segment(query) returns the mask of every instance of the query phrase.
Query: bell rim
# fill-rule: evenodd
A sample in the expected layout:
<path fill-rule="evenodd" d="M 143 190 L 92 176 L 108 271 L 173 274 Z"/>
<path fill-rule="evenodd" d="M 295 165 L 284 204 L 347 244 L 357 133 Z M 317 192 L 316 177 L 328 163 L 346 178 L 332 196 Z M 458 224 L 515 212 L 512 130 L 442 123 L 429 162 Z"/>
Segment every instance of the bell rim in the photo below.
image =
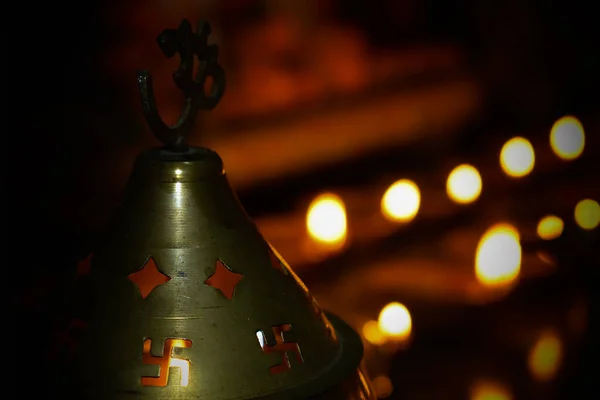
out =
<path fill-rule="evenodd" d="M 296 385 L 274 391 L 259 397 L 253 397 L 247 399 L 264 400 L 270 400 L 281 399 L 283 395 L 287 399 L 306 399 L 316 395 L 332 387 L 340 382 L 359 367 L 363 356 L 364 348 L 361 338 L 356 331 L 341 318 L 330 312 L 324 311 L 335 331 L 339 345 L 339 350 L 337 356 L 331 363 L 329 367 L 326 371 L 315 377 L 302 382 Z"/>

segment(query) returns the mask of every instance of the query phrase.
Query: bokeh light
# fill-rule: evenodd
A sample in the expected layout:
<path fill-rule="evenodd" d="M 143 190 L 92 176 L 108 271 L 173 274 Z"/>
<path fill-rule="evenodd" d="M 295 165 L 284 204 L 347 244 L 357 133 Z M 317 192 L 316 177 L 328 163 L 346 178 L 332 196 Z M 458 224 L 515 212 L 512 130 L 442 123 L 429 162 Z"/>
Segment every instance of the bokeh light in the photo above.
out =
<path fill-rule="evenodd" d="M 384 375 L 380 375 L 372 379 L 372 385 L 377 396 L 377 398 L 381 399 L 389 397 L 393 392 L 393 385 L 389 377 Z"/>
<path fill-rule="evenodd" d="M 479 381 L 472 386 L 471 391 L 470 400 L 512 400 L 513 396 L 507 387 L 497 382 L 487 381 Z"/>
<path fill-rule="evenodd" d="M 379 327 L 378 322 L 374 320 L 370 320 L 364 324 L 362 329 L 363 337 L 370 343 L 374 345 L 380 345 L 385 343 L 385 335 L 381 331 Z"/>
<path fill-rule="evenodd" d="M 542 218 L 539 222 L 537 228 L 537 233 L 540 238 L 546 240 L 552 240 L 558 238 L 562 234 L 564 226 L 563 220 L 559 217 L 555 215 L 547 215 Z"/>
<path fill-rule="evenodd" d="M 463 164 L 453 169 L 449 175 L 447 181 L 446 190 L 449 197 L 454 201 L 461 204 L 465 204 L 473 202 L 479 197 L 482 190 L 482 179 L 477 169 L 471 165 Z"/>
<path fill-rule="evenodd" d="M 533 169 L 535 162 L 535 155 L 533 147 L 529 141 L 522 137 L 515 137 L 506 142 L 502 148 L 500 155 L 500 163 L 503 170 L 508 176 L 519 178 L 528 175 Z"/>
<path fill-rule="evenodd" d="M 574 213 L 575 221 L 582 229 L 589 230 L 595 229 L 599 225 L 600 221 L 600 207 L 599 203 L 594 200 L 590 199 L 584 199 L 577 203 Z"/>
<path fill-rule="evenodd" d="M 334 194 L 328 193 L 317 196 L 309 206 L 306 219 L 306 224 L 309 235 L 316 241 L 330 244 L 335 243 L 340 243 L 345 240 L 347 232 L 347 225 L 345 205 L 340 197 Z"/>
<path fill-rule="evenodd" d="M 378 318 L 378 322 L 379 330 L 388 337 L 396 339 L 405 339 L 410 336 L 412 329 L 412 319 L 409 311 L 404 305 L 398 302 L 393 302 L 386 305 L 381 311 Z"/>
<path fill-rule="evenodd" d="M 389 187 L 383 196 L 381 202 L 381 208 L 384 215 L 389 219 L 393 221 L 399 221 L 406 222 L 412 220 L 416 215 L 420 206 L 420 192 L 418 186 L 412 181 L 405 179 L 396 182 Z"/>
<path fill-rule="evenodd" d="M 481 284 L 491 287 L 508 285 L 517 279 L 520 272 L 521 260 L 522 252 L 520 242 L 520 236 L 516 228 L 508 224 L 498 224 L 493 226 L 484 233 L 480 240 L 476 251 L 475 268 L 476 277 Z"/>
<path fill-rule="evenodd" d="M 550 144 L 553 151 L 557 156 L 564 160 L 573 160 L 580 156 L 583 153 L 585 145 L 585 136 L 584 129 L 580 121 L 575 116 L 565 116 L 556 121 L 551 129 L 550 138 Z"/>
<path fill-rule="evenodd" d="M 555 377 L 561 364 L 562 356 L 562 343 L 557 333 L 553 330 L 548 330 L 542 333 L 530 350 L 528 358 L 528 365 L 530 373 L 535 380 L 540 381 L 548 381 Z"/>

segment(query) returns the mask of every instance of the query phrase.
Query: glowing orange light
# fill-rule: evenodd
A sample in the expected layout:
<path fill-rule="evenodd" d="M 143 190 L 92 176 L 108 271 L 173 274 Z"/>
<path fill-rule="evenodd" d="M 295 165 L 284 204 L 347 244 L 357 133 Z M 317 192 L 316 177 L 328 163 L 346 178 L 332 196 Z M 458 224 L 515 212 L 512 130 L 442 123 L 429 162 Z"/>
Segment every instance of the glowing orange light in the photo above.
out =
<path fill-rule="evenodd" d="M 577 203 L 574 214 L 575 220 L 579 227 L 585 230 L 591 230 L 596 228 L 600 223 L 600 204 L 594 200 L 590 199 L 584 199 Z"/>
<path fill-rule="evenodd" d="M 379 315 L 378 322 L 379 330 L 388 337 L 401 340 L 409 337 L 412 329 L 412 320 L 409 310 L 402 304 L 395 301 L 384 306 Z"/>
<path fill-rule="evenodd" d="M 547 381 L 553 378 L 559 369 L 562 357 L 562 343 L 557 333 L 552 330 L 548 330 L 542 333 L 530 351 L 528 361 L 529 371 L 536 380 L 541 381 Z"/>
<path fill-rule="evenodd" d="M 150 365 L 158 365 L 159 369 L 158 376 L 145 376 L 140 379 L 143 386 L 157 386 L 162 387 L 167 386 L 171 367 L 178 367 L 180 370 L 180 386 L 187 386 L 189 383 L 189 375 L 190 361 L 183 359 L 173 357 L 173 348 L 188 348 L 192 346 L 192 341 L 185 339 L 177 339 L 171 338 L 165 339 L 163 353 L 161 356 L 152 356 L 151 349 L 152 340 L 148 338 L 143 341 L 142 363 Z"/>
<path fill-rule="evenodd" d="M 476 276 L 480 283 L 487 286 L 504 286 L 516 280 L 520 272 L 521 260 L 521 250 L 519 234 L 515 227 L 508 224 L 496 224 L 486 231 L 480 240 L 476 251 L 475 270 Z"/>
<path fill-rule="evenodd" d="M 461 204 L 465 204 L 473 202 L 480 196 L 482 189 L 482 179 L 477 169 L 471 165 L 463 164 L 452 170 L 448 177 L 446 188 L 448 196 L 454 201 Z"/>
<path fill-rule="evenodd" d="M 555 154 L 564 160 L 574 160 L 582 154 L 585 146 L 585 136 L 584 129 L 580 121 L 575 116 L 565 116 L 556 121 L 551 129 L 550 138 L 551 147 Z"/>
<path fill-rule="evenodd" d="M 500 163 L 502 168 L 507 175 L 518 178 L 528 175 L 533 169 L 535 161 L 535 155 L 533 147 L 529 141 L 522 137 L 515 137 L 506 142 L 501 151 L 500 158 Z"/>
<path fill-rule="evenodd" d="M 539 237 L 545 240 L 550 240 L 558 238 L 562 233 L 564 226 L 562 219 L 557 216 L 553 215 L 547 215 L 541 219 L 537 227 L 537 233 Z"/>
<path fill-rule="evenodd" d="M 382 345 L 385 341 L 385 337 L 383 333 L 382 333 L 380 329 L 377 321 L 372 320 L 365 323 L 362 329 L 363 337 L 369 342 L 374 345 Z"/>
<path fill-rule="evenodd" d="M 381 399 L 389 397 L 393 392 L 393 385 L 389 377 L 382 375 L 376 377 L 372 380 L 372 384 L 375 391 L 377 395 L 377 398 Z"/>
<path fill-rule="evenodd" d="M 412 220 L 416 215 L 420 206 L 420 192 L 418 187 L 414 182 L 404 179 L 396 182 L 389 187 L 383 196 L 381 202 L 381 209 L 385 217 L 392 221 L 406 222 Z"/>
<path fill-rule="evenodd" d="M 471 393 L 470 400 L 512 400 L 513 398 L 512 394 L 506 386 L 497 382 L 485 381 L 480 381 L 475 384 L 471 389 Z"/>
<path fill-rule="evenodd" d="M 345 242 L 347 231 L 347 224 L 345 207 L 341 198 L 334 194 L 328 193 L 319 196 L 313 200 L 309 206 L 306 219 L 306 224 L 309 235 L 316 241 L 329 244 L 336 244 Z"/>

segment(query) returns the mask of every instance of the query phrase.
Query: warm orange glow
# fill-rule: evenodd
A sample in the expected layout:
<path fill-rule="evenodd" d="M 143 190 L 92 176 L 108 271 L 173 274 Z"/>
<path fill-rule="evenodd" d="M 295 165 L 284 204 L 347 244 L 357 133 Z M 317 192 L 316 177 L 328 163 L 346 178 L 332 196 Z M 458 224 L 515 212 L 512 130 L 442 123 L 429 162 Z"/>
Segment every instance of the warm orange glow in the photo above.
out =
<path fill-rule="evenodd" d="M 482 179 L 477 169 L 470 165 L 464 164 L 456 167 L 448 176 L 446 188 L 448 196 L 454 201 L 461 204 L 466 204 L 475 201 L 479 196 L 482 190 Z"/>
<path fill-rule="evenodd" d="M 306 219 L 306 224 L 309 235 L 316 241 L 331 244 L 338 244 L 344 242 L 347 234 L 347 224 L 345 207 L 341 198 L 334 194 L 327 193 L 319 196 L 314 199 L 309 206 Z"/>
<path fill-rule="evenodd" d="M 500 155 L 500 163 L 502 168 L 506 174 L 512 177 L 524 177 L 532 171 L 535 161 L 535 155 L 533 147 L 529 141 L 522 137 L 515 137 L 506 142 L 502 148 Z"/>
<path fill-rule="evenodd" d="M 190 348 L 192 345 L 192 341 L 187 339 L 177 339 L 171 338 L 165 339 L 164 344 L 163 354 L 159 356 L 153 356 L 151 353 L 152 339 L 148 338 L 143 341 L 142 360 L 143 364 L 158 366 L 158 376 L 145 376 L 140 379 L 143 386 L 154 386 L 163 387 L 168 385 L 171 367 L 178 367 L 180 370 L 180 386 L 187 386 L 189 383 L 189 371 L 190 361 L 174 357 L 173 352 L 174 348 Z"/>
<path fill-rule="evenodd" d="M 382 345 L 385 341 L 385 337 L 379 328 L 378 322 L 373 320 L 366 322 L 363 326 L 362 330 L 363 336 L 367 341 L 374 345 Z"/>
<path fill-rule="evenodd" d="M 204 284 L 217 290 L 228 300 L 232 300 L 236 292 L 236 288 L 245 275 L 235 272 L 221 260 L 217 259 L 215 262 L 214 272 L 204 281 Z"/>
<path fill-rule="evenodd" d="M 409 337 L 412 329 L 412 321 L 411 316 L 407 308 L 402 304 L 397 302 L 393 302 L 386 305 L 381 311 L 378 318 L 378 322 L 379 330 L 388 337 L 401 340 Z"/>
<path fill-rule="evenodd" d="M 599 203 L 594 200 L 590 199 L 584 199 L 577 203 L 574 213 L 575 221 L 582 229 L 589 230 L 595 229 L 600 223 L 600 207 Z"/>
<path fill-rule="evenodd" d="M 564 160 L 574 160 L 582 154 L 585 146 L 585 135 L 583 126 L 577 118 L 573 116 L 565 116 L 556 121 L 551 129 L 550 138 L 550 145 L 555 154 Z"/>
<path fill-rule="evenodd" d="M 540 220 L 537 227 L 537 233 L 539 237 L 545 240 L 550 240 L 558 238 L 562 234 L 564 226 L 562 219 L 557 216 L 553 215 L 547 215 Z"/>
<path fill-rule="evenodd" d="M 138 287 L 142 299 L 146 299 L 156 288 L 168 282 L 171 278 L 160 271 L 154 259 L 151 256 L 144 264 L 142 268 L 132 273 L 127 278 Z"/>
<path fill-rule="evenodd" d="M 180 386 L 188 386 L 189 382 L 189 372 L 190 362 L 187 360 L 176 358 L 169 358 L 169 367 L 176 367 L 180 368 Z M 184 348 L 189 347 L 188 341 L 186 341 L 179 339 L 175 339 L 173 342 L 173 348 Z"/>
<path fill-rule="evenodd" d="M 482 381 L 477 383 L 472 387 L 470 399 L 473 400 L 512 400 L 513 397 L 509 390 L 503 385 L 499 383 L 493 382 Z"/>
<path fill-rule="evenodd" d="M 562 358 L 562 343 L 557 333 L 551 329 L 542 333 L 530 351 L 528 361 L 529 370 L 534 379 L 541 381 L 547 381 L 552 379 L 556 374 L 560 366 Z"/>
<path fill-rule="evenodd" d="M 382 375 L 372 378 L 372 384 L 375 392 L 377 396 L 377 398 L 381 399 L 389 397 L 393 392 L 393 386 L 391 381 L 389 377 Z"/>
<path fill-rule="evenodd" d="M 404 179 L 396 182 L 390 186 L 382 197 L 381 206 L 382 211 L 385 217 L 393 221 L 407 222 L 413 219 L 416 215 L 420 206 L 420 192 L 418 187 L 414 182 Z"/>
<path fill-rule="evenodd" d="M 519 233 L 516 228 L 508 224 L 499 224 L 493 226 L 485 232 L 479 242 L 476 253 L 475 268 L 476 277 L 481 284 L 488 286 L 505 286 L 511 283 L 517 279 L 520 272 L 521 260 L 521 250 Z"/>

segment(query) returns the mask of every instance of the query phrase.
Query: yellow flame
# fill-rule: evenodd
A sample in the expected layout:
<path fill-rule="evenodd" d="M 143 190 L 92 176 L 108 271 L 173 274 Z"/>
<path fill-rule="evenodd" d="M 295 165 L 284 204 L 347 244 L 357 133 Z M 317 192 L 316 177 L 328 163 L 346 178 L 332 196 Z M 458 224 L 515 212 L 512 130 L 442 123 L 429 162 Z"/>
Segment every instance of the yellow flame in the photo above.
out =
<path fill-rule="evenodd" d="M 512 400 L 513 397 L 507 387 L 495 382 L 481 381 L 472 386 L 470 400 Z"/>
<path fill-rule="evenodd" d="M 475 201 L 479 196 L 482 190 L 482 179 L 477 169 L 470 165 L 465 164 L 457 166 L 448 176 L 446 188 L 448 196 L 454 201 L 461 204 L 466 204 Z"/>
<path fill-rule="evenodd" d="M 502 168 L 506 174 L 512 177 L 521 177 L 525 176 L 531 172 L 534 166 L 535 160 L 535 155 L 533 147 L 529 141 L 522 137 L 514 137 L 505 143 L 500 154 L 500 163 Z"/>
<path fill-rule="evenodd" d="M 393 221 L 401 221 L 406 222 L 412 220 L 416 215 L 420 206 L 420 192 L 418 187 L 414 182 L 404 179 L 396 182 L 389 187 L 382 198 L 381 207 L 383 214 L 389 219 Z"/>
<path fill-rule="evenodd" d="M 582 229 L 589 230 L 595 229 L 600 223 L 600 207 L 599 203 L 594 200 L 590 199 L 584 199 L 577 203 L 574 213 L 575 221 Z"/>
<path fill-rule="evenodd" d="M 550 240 L 558 238 L 563 232 L 564 224 L 561 218 L 557 216 L 553 215 L 547 215 L 540 220 L 537 227 L 537 233 L 539 237 L 545 240 Z"/>
<path fill-rule="evenodd" d="M 387 336 L 396 339 L 405 339 L 410 336 L 412 328 L 412 319 L 409 311 L 404 305 L 398 302 L 393 302 L 386 305 L 381 311 L 378 318 L 378 322 L 379 330 Z"/>
<path fill-rule="evenodd" d="M 372 320 L 367 322 L 363 325 L 362 332 L 365 339 L 374 345 L 382 345 L 385 341 L 385 337 L 379 328 L 377 321 Z"/>
<path fill-rule="evenodd" d="M 577 118 L 573 116 L 564 116 L 555 122 L 551 130 L 550 137 L 550 144 L 552 149 L 557 156 L 565 160 L 574 160 L 582 154 L 585 146 L 585 135 L 583 126 Z"/>
<path fill-rule="evenodd" d="M 557 333 L 551 329 L 542 333 L 529 352 L 528 363 L 529 370 L 532 376 L 538 381 L 547 381 L 552 379 L 557 373 L 561 363 L 562 357 L 562 343 Z"/>
<path fill-rule="evenodd" d="M 317 241 L 326 243 L 335 244 L 343 242 L 346 238 L 347 230 L 346 210 L 343 201 L 338 195 L 327 193 L 316 197 L 309 206 L 306 219 L 306 224 L 309 235 Z"/>
<path fill-rule="evenodd" d="M 520 272 L 521 260 L 521 249 L 519 233 L 516 228 L 508 224 L 498 224 L 493 226 L 484 233 L 479 242 L 476 253 L 475 266 L 476 277 L 481 284 L 488 286 L 504 286 L 509 284 L 516 280 Z"/>

